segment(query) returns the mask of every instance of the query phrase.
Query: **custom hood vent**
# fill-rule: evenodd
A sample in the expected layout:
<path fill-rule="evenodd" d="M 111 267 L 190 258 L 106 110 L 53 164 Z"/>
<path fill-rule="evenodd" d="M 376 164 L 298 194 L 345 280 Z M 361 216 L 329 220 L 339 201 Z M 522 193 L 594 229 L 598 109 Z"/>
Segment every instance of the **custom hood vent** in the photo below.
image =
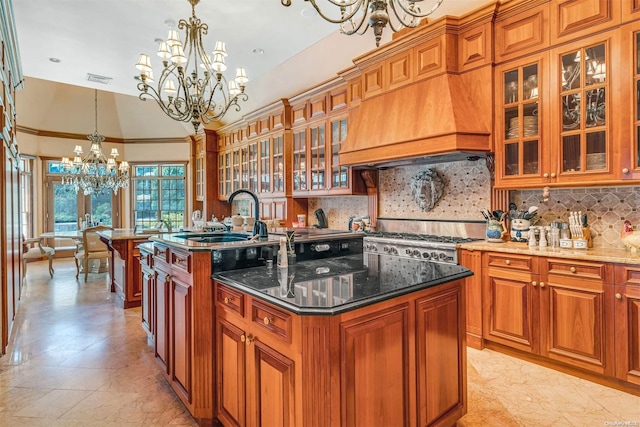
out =
<path fill-rule="evenodd" d="M 456 74 L 443 74 L 362 101 L 360 106 L 351 111 L 349 119 L 349 130 L 339 154 L 341 164 L 353 166 L 381 167 L 405 164 L 417 164 L 459 160 L 469 157 L 484 156 L 491 148 L 492 109 L 490 79 L 471 78 Z"/>

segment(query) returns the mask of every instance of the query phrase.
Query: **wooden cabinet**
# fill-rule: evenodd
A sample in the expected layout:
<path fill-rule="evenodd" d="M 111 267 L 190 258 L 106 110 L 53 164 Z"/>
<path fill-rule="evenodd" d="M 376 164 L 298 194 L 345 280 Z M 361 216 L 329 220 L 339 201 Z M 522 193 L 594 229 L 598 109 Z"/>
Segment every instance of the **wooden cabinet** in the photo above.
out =
<path fill-rule="evenodd" d="M 635 389 L 640 383 L 640 266 L 610 263 L 501 252 L 461 250 L 460 264 L 473 270 L 475 275 L 466 279 L 468 346 L 481 349 L 486 346 L 497 350 L 516 349 L 520 355 L 532 361 L 549 365 L 625 390 Z M 482 277 L 482 293 L 477 291 L 473 278 L 478 276 Z M 477 326 L 479 317 L 483 320 L 481 327 Z"/>
<path fill-rule="evenodd" d="M 216 328 L 216 360 L 218 408 L 218 417 L 223 424 L 231 426 L 251 426 L 266 425 L 291 426 L 300 425 L 301 415 L 296 398 L 296 376 L 295 367 L 300 364 L 300 352 L 292 342 L 292 333 L 298 336 L 299 320 L 294 324 L 292 315 L 217 283 L 216 298 L 217 309 Z"/>
<path fill-rule="evenodd" d="M 141 245 L 139 257 L 142 277 L 141 282 L 141 307 L 142 325 L 152 339 L 155 339 L 155 298 L 154 293 L 156 290 L 156 274 L 153 268 L 153 258 L 152 249 Z"/>
<path fill-rule="evenodd" d="M 156 359 L 161 367 L 169 383 L 191 413 L 197 419 L 213 421 L 215 398 L 211 386 L 214 381 L 213 362 L 214 342 L 214 319 L 213 288 L 210 277 L 211 273 L 211 252 L 189 252 L 155 242 L 153 250 L 153 266 L 156 274 L 153 292 L 154 340 Z"/>
<path fill-rule="evenodd" d="M 541 341 L 540 354 L 545 357 L 608 376 L 614 376 L 614 342 L 612 268 L 610 264 L 548 258 L 541 257 L 541 272 L 539 285 L 540 297 L 540 335 Z"/>
<path fill-rule="evenodd" d="M 512 347 L 526 352 L 537 353 L 539 348 L 539 331 L 538 327 L 539 317 L 538 272 L 537 257 L 489 252 L 483 255 L 483 264 L 488 267 L 484 273 L 484 299 L 483 303 L 484 317 L 484 339 Z"/>
<path fill-rule="evenodd" d="M 548 54 L 542 54 L 506 64 L 497 68 L 496 75 L 498 98 L 498 109 L 496 119 L 496 180 L 503 186 L 517 186 L 529 184 L 539 184 L 547 180 L 552 173 L 551 159 L 554 157 L 548 139 L 548 105 L 546 88 L 548 84 Z"/>
<path fill-rule="evenodd" d="M 119 298 L 124 308 L 138 307 L 141 305 L 143 280 L 142 267 L 139 259 L 140 255 L 139 245 L 147 241 L 147 238 L 137 238 L 133 237 L 119 238 L 106 238 L 101 236 L 100 238 L 108 247 L 111 253 L 110 267 L 111 277 L 111 288 Z"/>
<path fill-rule="evenodd" d="M 295 315 L 215 281 L 217 402 L 219 420 L 226 426 L 297 425 L 330 426 L 395 425 L 452 426 L 466 411 L 466 359 L 464 325 L 464 298 L 461 280 L 417 292 L 334 316 Z"/>
<path fill-rule="evenodd" d="M 615 270 L 615 302 L 615 351 L 616 359 L 615 376 L 621 380 L 640 385 L 640 266 L 618 265 Z"/>

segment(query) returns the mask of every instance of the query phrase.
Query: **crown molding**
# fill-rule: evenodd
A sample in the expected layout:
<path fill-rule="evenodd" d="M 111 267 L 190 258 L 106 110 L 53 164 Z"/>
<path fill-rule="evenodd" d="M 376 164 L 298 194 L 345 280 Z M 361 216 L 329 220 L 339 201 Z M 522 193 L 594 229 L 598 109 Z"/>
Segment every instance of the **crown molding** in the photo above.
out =
<path fill-rule="evenodd" d="M 172 143 L 190 143 L 190 137 L 180 138 L 118 138 L 106 136 L 104 142 L 126 144 L 149 144 Z M 63 132 L 43 130 L 17 125 L 16 128 L 17 132 L 44 137 L 78 140 L 87 141 L 87 134 L 83 134 Z"/>

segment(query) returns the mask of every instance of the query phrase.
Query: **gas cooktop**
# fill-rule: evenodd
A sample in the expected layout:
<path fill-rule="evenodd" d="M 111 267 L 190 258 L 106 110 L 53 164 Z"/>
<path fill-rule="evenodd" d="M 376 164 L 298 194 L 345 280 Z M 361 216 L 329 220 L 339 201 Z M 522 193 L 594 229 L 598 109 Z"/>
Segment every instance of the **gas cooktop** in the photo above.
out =
<path fill-rule="evenodd" d="M 450 244 L 457 244 L 471 242 L 483 239 L 449 236 L 445 236 L 422 234 L 401 233 L 393 232 L 375 232 L 374 233 L 370 233 L 365 236 L 366 237 L 403 240 L 414 241 L 419 241 Z"/>

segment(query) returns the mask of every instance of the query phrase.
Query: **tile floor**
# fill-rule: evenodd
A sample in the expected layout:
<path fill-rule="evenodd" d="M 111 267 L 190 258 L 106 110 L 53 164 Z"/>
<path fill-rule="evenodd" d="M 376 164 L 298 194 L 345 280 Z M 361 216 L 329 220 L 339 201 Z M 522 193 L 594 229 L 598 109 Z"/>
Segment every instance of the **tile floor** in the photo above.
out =
<path fill-rule="evenodd" d="M 138 309 L 123 310 L 114 304 L 114 296 L 107 290 L 106 275 L 89 274 L 89 283 L 76 282 L 73 260 L 54 260 L 56 272 L 53 279 L 49 278 L 46 262 L 31 263 L 19 311 L 6 355 L 0 358 L 0 426 L 195 426 L 195 422 L 165 382 L 154 361 L 152 349 L 140 325 L 140 313 Z M 461 427 L 490 426 L 640 426 L 640 397 L 595 384 L 488 350 L 480 351 L 468 349 L 468 413 L 457 425 Z"/>

